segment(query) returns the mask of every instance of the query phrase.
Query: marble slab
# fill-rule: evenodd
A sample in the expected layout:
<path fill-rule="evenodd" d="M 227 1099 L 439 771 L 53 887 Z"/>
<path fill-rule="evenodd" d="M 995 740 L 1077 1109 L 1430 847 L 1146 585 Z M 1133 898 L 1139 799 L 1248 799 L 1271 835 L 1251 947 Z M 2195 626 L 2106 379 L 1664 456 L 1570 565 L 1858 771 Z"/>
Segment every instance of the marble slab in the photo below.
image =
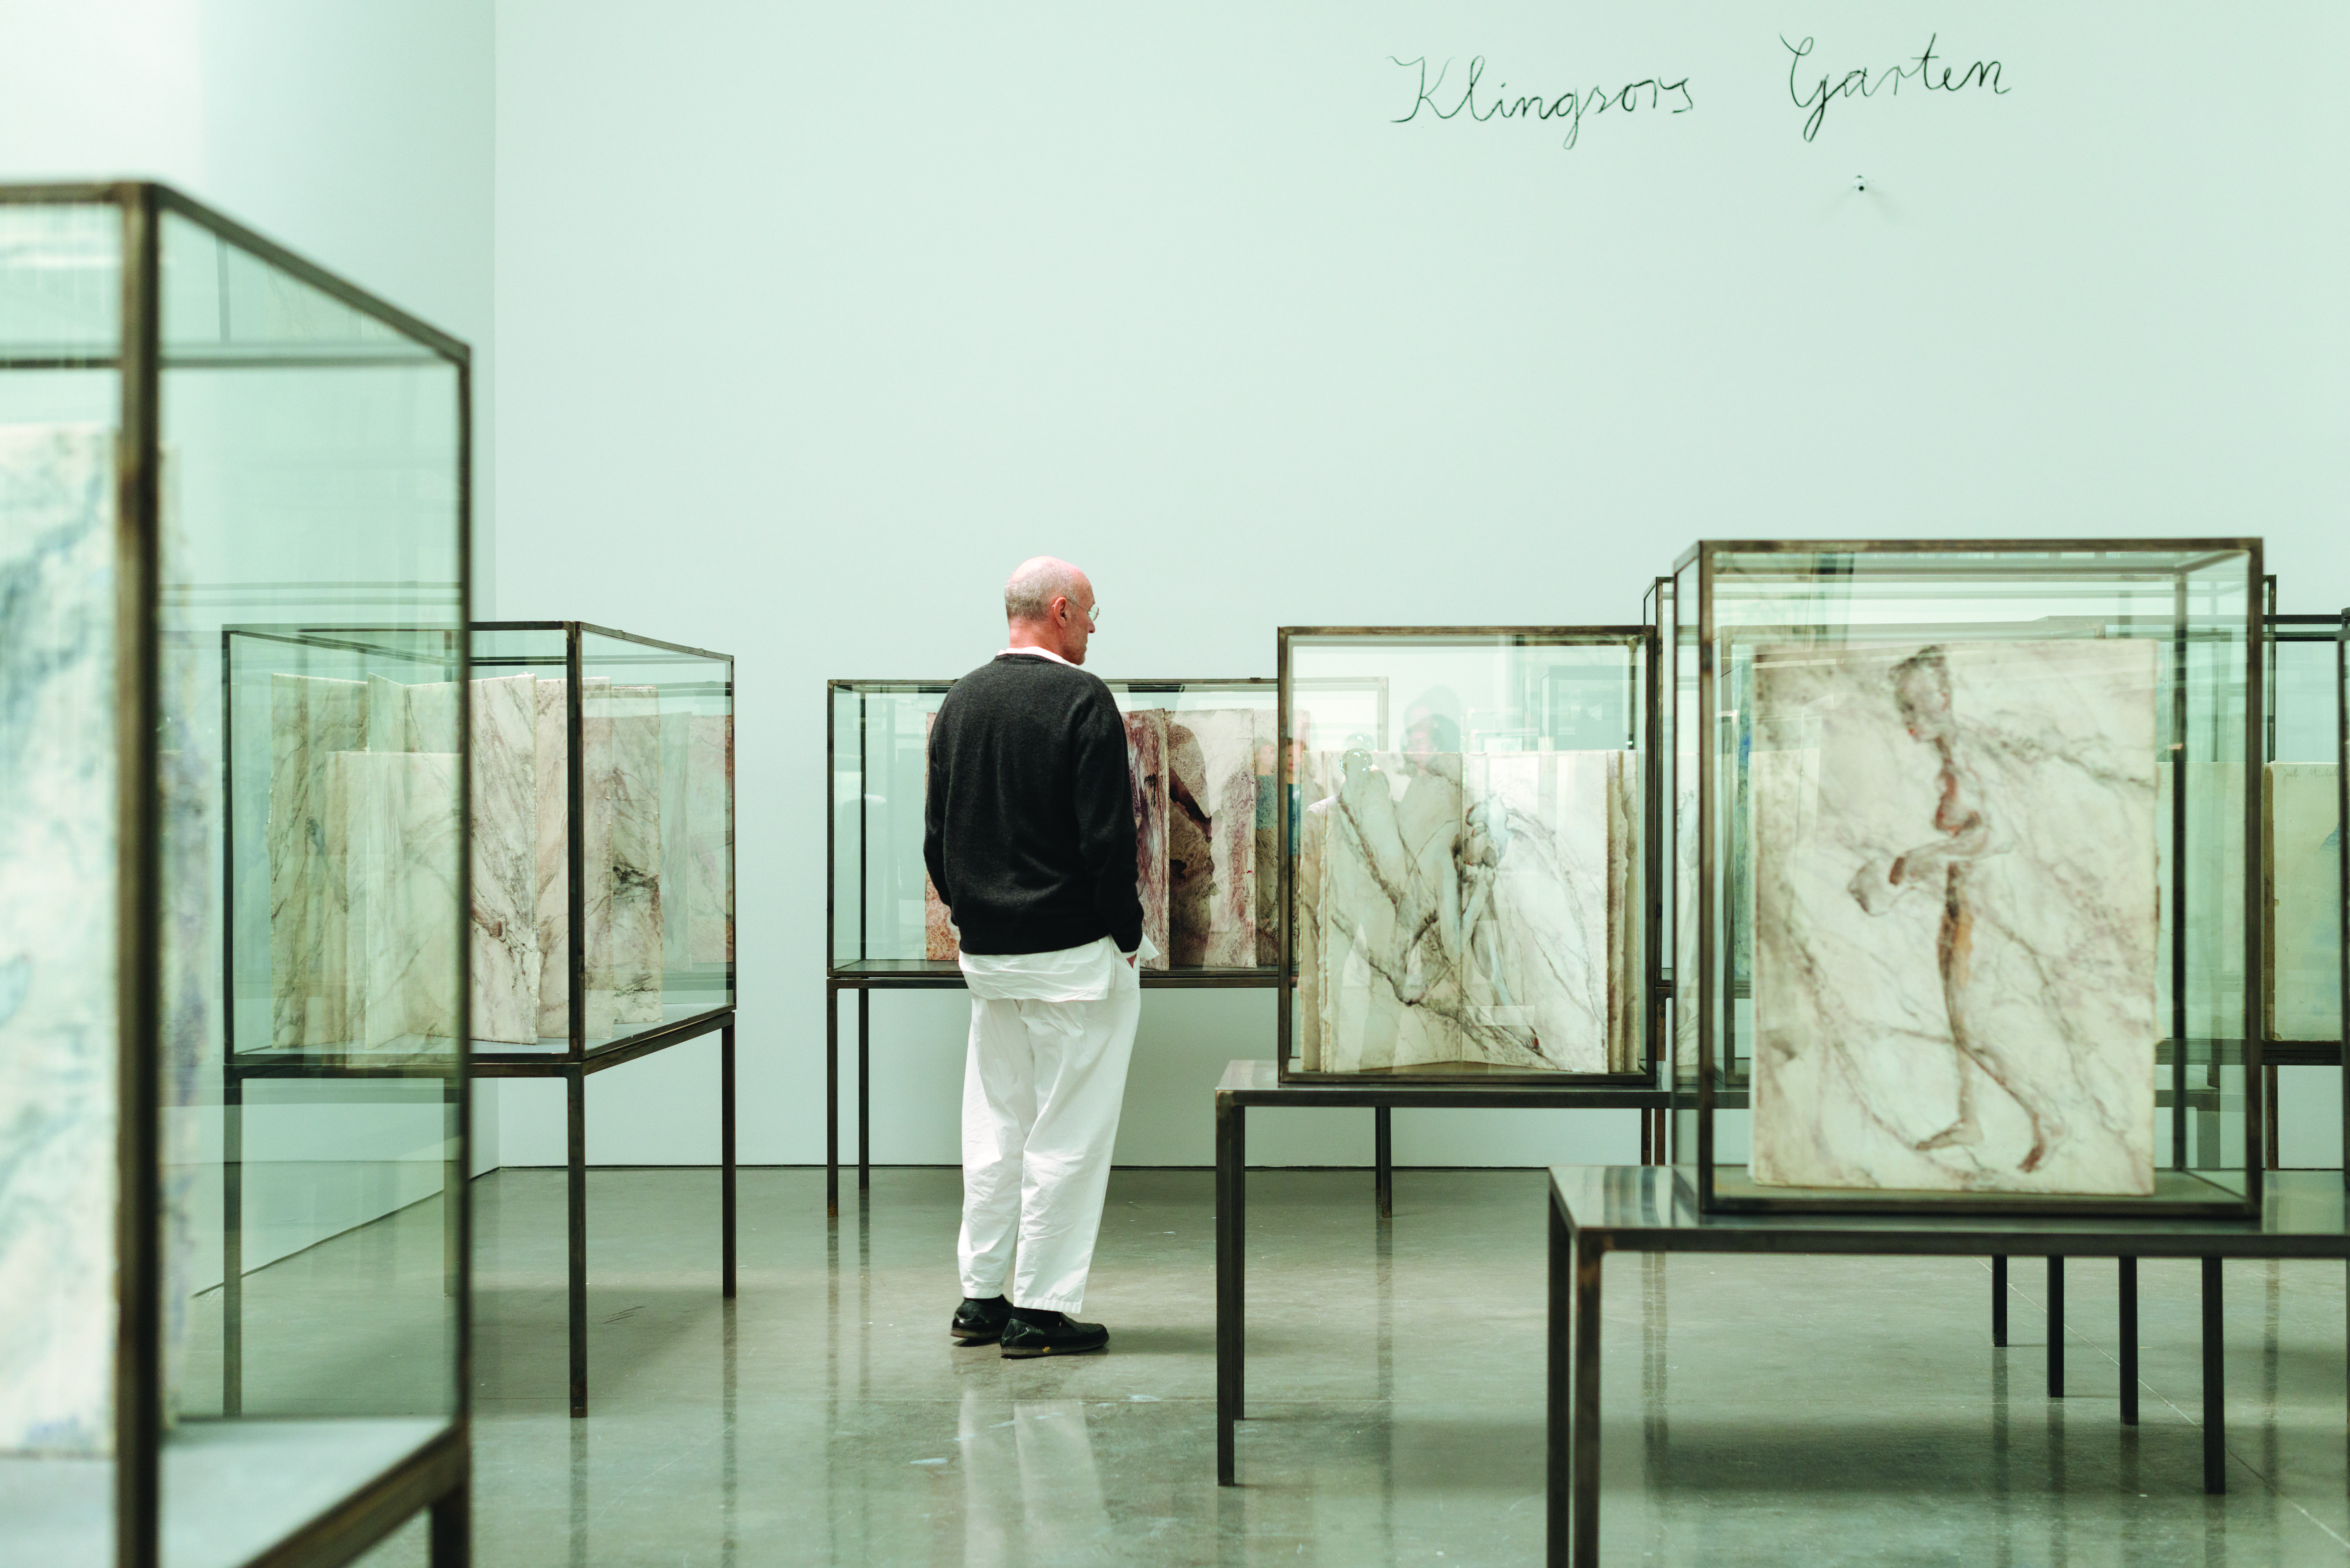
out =
<path fill-rule="evenodd" d="M 166 1428 L 176 1426 L 188 1376 L 192 1299 L 209 1273 L 197 1217 L 207 1194 L 217 1191 L 217 1155 L 207 1158 L 204 1132 L 217 1100 L 223 1044 L 219 1032 L 224 954 L 215 908 L 224 878 L 215 816 L 221 788 L 219 703 L 221 690 L 214 639 L 167 634 L 161 640 L 158 655 L 158 772 L 161 891 L 159 1004 L 162 1043 L 159 1098 L 163 1113 L 159 1148 L 162 1233 L 162 1413 Z M 167 506 L 164 534 L 166 559 L 184 559 L 185 544 Z"/>
<path fill-rule="evenodd" d="M 930 877 L 925 864 L 923 874 L 924 958 L 932 961 L 954 961 L 960 956 L 959 935 L 948 909 Z M 925 743 L 924 789 L 924 815 L 921 820 L 927 824 L 928 760 L 928 741 L 937 718 L 935 711 L 923 714 Z"/>
<path fill-rule="evenodd" d="M 734 955 L 732 869 L 733 779 L 733 734 L 732 715 L 691 714 L 685 755 L 684 828 L 687 859 L 684 879 L 686 964 L 698 967 L 732 964 Z"/>
<path fill-rule="evenodd" d="M 282 1048 L 342 1044 L 353 1036 L 339 835 L 331 852 L 327 833 L 325 774 L 331 755 L 366 749 L 370 687 L 366 682 L 278 674 L 270 682 L 271 771 L 266 833 L 270 890 L 272 1044 Z"/>
<path fill-rule="evenodd" d="M 2048 640 L 1824 649 L 1807 646 L 1765 648 L 1756 653 L 1752 791 L 1756 893 L 1752 1174 L 1759 1183 L 1825 1188 L 2145 1195 L 2153 1186 L 2156 945 L 2156 645 L 2145 640 Z"/>
<path fill-rule="evenodd" d="M 1166 758 L 1170 799 L 1168 840 L 1170 960 L 1176 967 L 1251 967 L 1256 963 L 1255 826 L 1257 813 L 1253 715 L 1248 709 L 1180 711 L 1170 714 Z"/>
<path fill-rule="evenodd" d="M 1601 1074 L 1625 1060 L 1622 931 L 1627 846 L 1619 842 L 1626 756 L 1611 752 L 1377 753 L 1357 751 L 1326 760 L 1313 772 L 1336 787 L 1303 812 L 1299 878 L 1315 890 L 1299 902 L 1301 1011 L 1312 1017 L 1301 1044 L 1301 1063 L 1335 1073 L 1449 1066 Z"/>
<path fill-rule="evenodd" d="M 2330 763 L 2271 763 L 2264 776 L 2264 854 L 2267 894 L 2264 945 L 2268 969 L 2266 994 L 2270 1037 L 2292 1041 L 2336 1041 L 2342 1032 L 2340 877 L 2342 869 L 2338 766 Z"/>
<path fill-rule="evenodd" d="M 541 1039 L 567 1039 L 570 1033 L 568 994 L 571 958 L 569 900 L 567 680 L 539 679 L 535 685 L 535 787 L 537 799 L 536 846 L 536 909 L 541 958 L 538 1028 Z M 611 685 L 608 678 L 588 677 L 583 681 L 583 792 L 588 798 L 587 905 L 591 914 L 600 909 L 600 928 L 608 932 L 609 905 L 608 882 L 595 872 L 599 864 L 608 865 L 609 812 L 597 809 L 597 780 L 608 773 L 609 725 L 586 727 L 584 715 Z M 586 1039 L 608 1038 L 611 1031 L 609 993 L 589 990 Z M 608 949 L 608 940 L 604 948 L 583 942 L 588 963 L 599 963 L 598 952 Z M 600 881 L 607 890 L 599 900 L 595 892 Z"/>
<path fill-rule="evenodd" d="M 98 428 L 0 427 L 0 603 L 11 607 L 0 617 L 0 881 L 12 895 L 0 900 L 0 1452 L 97 1456 L 111 1450 L 116 1191 L 115 833 L 112 433 Z"/>
<path fill-rule="evenodd" d="M 1291 923 L 1296 992 L 1292 1012 L 1292 1034 L 1300 1071 L 1326 1071 L 1323 1044 L 1325 996 L 1322 936 L 1325 926 L 1323 898 L 1331 820 L 1336 805 L 1334 790 L 1322 787 L 1320 766 L 1339 761 L 1336 753 L 1300 753 L 1296 763 L 1298 799 L 1303 803 L 1298 817 L 1296 866 L 1293 874 Z"/>
<path fill-rule="evenodd" d="M 429 1038 L 452 1036 L 456 1026 L 452 1002 L 457 993 L 459 912 L 455 873 L 461 850 L 456 753 L 367 752 L 332 753 L 325 775 L 329 844 L 339 835 L 343 851 L 348 970 L 352 978 L 353 1045 L 360 1050 L 424 1050 Z"/>
<path fill-rule="evenodd" d="M 598 705 L 609 733 L 609 762 L 603 798 L 608 802 L 608 923 L 605 964 L 600 975 L 591 972 L 590 988 L 610 992 L 613 1026 L 623 1029 L 660 1022 L 663 987 L 662 827 L 660 812 L 662 770 L 658 687 L 649 685 L 615 685 Z"/>
<path fill-rule="evenodd" d="M 1268 968 L 1280 963 L 1279 859 L 1278 815 L 1280 797 L 1276 768 L 1279 730 L 1278 712 L 1268 709 L 1254 711 L 1253 768 L 1256 796 L 1253 857 L 1257 946 L 1256 963 Z"/>
<path fill-rule="evenodd" d="M 542 977 L 537 910 L 536 680 L 525 674 L 474 680 L 472 694 L 472 1028 L 473 1039 L 494 1044 L 536 1044 Z"/>
<path fill-rule="evenodd" d="M 1142 930 L 1156 956 L 1141 961 L 1143 968 L 1165 971 L 1171 961 L 1171 939 L 1169 927 L 1168 789 L 1166 761 L 1169 714 L 1162 709 L 1141 709 L 1124 714 L 1129 767 L 1130 791 L 1137 838 L 1137 888 L 1143 913 Z"/>

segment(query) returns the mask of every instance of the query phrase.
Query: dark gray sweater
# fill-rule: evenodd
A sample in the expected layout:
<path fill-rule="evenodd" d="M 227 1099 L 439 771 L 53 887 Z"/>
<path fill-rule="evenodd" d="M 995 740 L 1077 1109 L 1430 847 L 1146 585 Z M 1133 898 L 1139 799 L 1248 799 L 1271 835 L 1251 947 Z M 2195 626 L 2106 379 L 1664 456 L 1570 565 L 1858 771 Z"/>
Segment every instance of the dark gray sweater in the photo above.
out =
<path fill-rule="evenodd" d="M 1139 947 L 1142 916 L 1136 878 L 1136 841 L 1124 722 L 1105 683 L 1082 670 L 1037 655 L 1004 654 L 962 678 L 946 696 L 929 737 L 924 857 L 931 880 L 954 919 L 962 950 L 978 955 L 1045 952 L 1079 946 L 1108 935 L 1124 952 Z"/>

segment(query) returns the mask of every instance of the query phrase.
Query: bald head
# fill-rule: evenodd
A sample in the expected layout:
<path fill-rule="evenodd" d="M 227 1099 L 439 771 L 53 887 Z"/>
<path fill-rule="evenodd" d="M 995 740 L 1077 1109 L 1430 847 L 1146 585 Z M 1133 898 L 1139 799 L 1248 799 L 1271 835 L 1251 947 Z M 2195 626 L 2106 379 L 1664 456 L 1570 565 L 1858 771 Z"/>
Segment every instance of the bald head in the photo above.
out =
<path fill-rule="evenodd" d="M 1052 556 L 1035 556 L 1019 565 L 1006 581 L 1004 594 L 1006 620 L 1016 623 L 1040 621 L 1047 617 L 1056 597 L 1077 598 L 1087 578 L 1074 565 Z"/>
<path fill-rule="evenodd" d="M 1074 663 L 1082 664 L 1092 623 L 1094 591 L 1085 574 L 1071 563 L 1051 556 L 1036 556 L 1022 563 L 1010 576 L 1004 588 L 1005 612 L 1014 647 L 1032 646 L 1049 649 Z"/>

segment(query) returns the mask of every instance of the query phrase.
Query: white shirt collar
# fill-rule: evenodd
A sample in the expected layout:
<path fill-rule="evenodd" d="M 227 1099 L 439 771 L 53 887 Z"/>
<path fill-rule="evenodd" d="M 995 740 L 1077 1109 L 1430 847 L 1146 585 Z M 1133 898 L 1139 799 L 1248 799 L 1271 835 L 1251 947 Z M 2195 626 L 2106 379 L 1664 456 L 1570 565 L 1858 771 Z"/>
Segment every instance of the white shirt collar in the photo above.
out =
<path fill-rule="evenodd" d="M 999 651 L 997 657 L 1013 656 L 1035 656 L 1041 657 L 1076 668 L 1071 661 L 1050 650 L 1038 647 L 1022 647 L 1018 648 L 1007 648 Z"/>

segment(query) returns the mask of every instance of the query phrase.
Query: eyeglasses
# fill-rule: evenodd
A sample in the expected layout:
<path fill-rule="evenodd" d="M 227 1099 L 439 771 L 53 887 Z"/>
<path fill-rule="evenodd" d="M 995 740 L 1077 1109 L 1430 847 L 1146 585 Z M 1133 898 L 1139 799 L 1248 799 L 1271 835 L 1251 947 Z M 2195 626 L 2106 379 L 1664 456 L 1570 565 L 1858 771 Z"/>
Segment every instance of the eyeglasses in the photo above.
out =
<path fill-rule="evenodd" d="M 1098 629 L 1098 623 L 1102 613 L 1101 607 L 1097 604 L 1088 610 L 1081 610 L 1075 602 L 1065 597 L 1062 602 L 1066 606 L 1073 615 L 1079 615 L 1087 620 L 1089 629 Z"/>

